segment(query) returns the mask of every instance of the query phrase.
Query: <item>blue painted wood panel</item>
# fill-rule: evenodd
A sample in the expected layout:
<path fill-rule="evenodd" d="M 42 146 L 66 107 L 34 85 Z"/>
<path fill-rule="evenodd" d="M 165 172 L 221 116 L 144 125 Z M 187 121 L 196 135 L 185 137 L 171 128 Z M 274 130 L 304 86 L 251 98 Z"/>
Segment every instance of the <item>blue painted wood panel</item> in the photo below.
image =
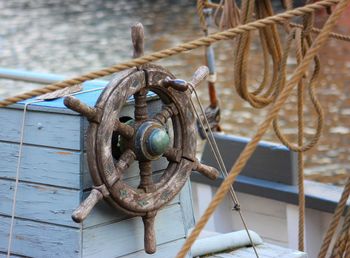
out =
<path fill-rule="evenodd" d="M 71 215 L 74 210 L 80 203 L 84 199 L 88 196 L 89 192 L 84 192 L 82 200 L 80 197 L 82 193 L 76 190 L 60 188 L 51 186 L 28 183 L 24 182 L 19 182 L 16 203 L 16 216 L 21 218 L 73 227 L 80 227 L 78 223 L 72 222 Z M 117 222 L 130 217 L 113 208 L 102 200 L 92 211 L 88 217 L 83 223 L 83 228 L 93 227 L 100 224 L 105 224 Z M 1 198 L 0 207 L 0 214 L 10 216 L 12 207 L 13 194 L 15 182 L 11 180 L 0 180 L 0 194 Z M 127 182 L 131 185 L 137 187 L 139 178 L 132 178 Z M 168 205 L 179 204 L 181 199 L 178 194 Z M 182 202 L 186 204 L 185 200 L 187 193 L 186 187 L 184 194 L 180 194 Z"/>
<path fill-rule="evenodd" d="M 117 222 L 123 220 L 130 218 L 131 217 L 117 210 L 112 207 L 106 202 L 99 202 L 95 207 L 87 218 L 83 223 L 83 227 L 84 229 L 95 226 L 101 224 L 105 224 Z M 164 207 L 164 209 L 174 204 L 180 204 L 180 198 L 184 203 L 186 198 L 187 193 L 186 186 L 184 190 L 184 194 L 182 194 L 182 191 L 170 202 Z M 127 180 L 126 181 L 128 184 L 136 188 L 139 183 L 139 177 L 134 177 Z M 84 199 L 88 196 L 89 192 L 84 192 L 83 199 Z"/>
<path fill-rule="evenodd" d="M 79 225 L 72 221 L 71 214 L 75 208 L 80 204 L 80 192 L 77 190 L 73 190 L 43 185 L 20 182 L 18 185 L 18 189 L 16 201 L 16 211 L 15 215 L 18 217 L 28 219 L 75 227 L 79 227 Z M 7 180 L 0 180 L 0 194 L 1 198 L 0 207 L 0 213 L 4 215 L 11 215 L 12 204 L 15 182 Z"/>
<path fill-rule="evenodd" d="M 91 188 L 92 182 L 88 169 L 86 155 L 83 153 L 84 161 L 81 169 L 81 152 L 69 150 L 65 150 L 36 146 L 24 145 L 22 151 L 22 158 L 20 170 L 20 180 L 25 181 L 77 189 L 84 189 Z M 19 144 L 0 142 L 0 158 L 1 162 L 0 171 L 0 178 L 15 179 L 18 156 Z M 139 175 L 138 163 L 134 162 L 130 168 L 124 173 L 124 178 L 125 180 Z M 168 163 L 164 157 L 162 159 L 152 162 L 153 171 L 158 171 L 166 168 Z"/>
<path fill-rule="evenodd" d="M 81 150 L 81 117 L 73 115 L 68 115 L 29 111 L 26 115 L 24 142 L 33 145 L 48 146 L 67 149 L 77 150 Z M 0 141 L 20 142 L 20 133 L 22 121 L 23 111 L 14 109 L 2 109 L 0 111 Z"/>
<path fill-rule="evenodd" d="M 155 254 L 149 255 L 146 256 L 145 252 L 143 250 L 127 255 L 120 256 L 120 258 L 143 258 L 147 257 L 152 258 L 165 258 L 174 257 L 181 248 L 185 241 L 185 240 L 186 239 L 183 238 L 167 243 L 157 246 L 157 251 Z M 190 257 L 189 253 L 186 257 Z"/>
<path fill-rule="evenodd" d="M 81 188 L 80 183 L 80 152 L 75 151 L 33 146 L 23 146 L 22 153 L 22 157 L 20 169 L 20 180 L 57 186 L 79 189 Z M 9 178 L 14 179 L 16 175 L 16 169 L 18 160 L 19 144 L 16 144 L 0 142 L 0 178 Z"/>
<path fill-rule="evenodd" d="M 192 192 L 190 180 L 188 180 L 181 191 L 179 195 L 179 200 L 181 204 L 181 207 L 183 216 L 184 226 L 187 235 L 187 231 L 195 225 L 195 220 L 193 208 Z"/>
<path fill-rule="evenodd" d="M 26 256 L 39 258 L 58 257 L 80 257 L 81 251 L 81 245 L 80 230 L 37 222 L 27 220 L 15 219 L 13 235 L 12 250 L 15 254 Z M 10 217 L 0 216 L 0 251 L 7 252 L 8 235 L 10 224 Z"/>
<path fill-rule="evenodd" d="M 143 249 L 143 241 L 144 233 L 143 224 L 141 218 L 137 217 L 115 223 L 91 228 L 83 230 L 83 257 L 102 257 L 106 258 L 111 257 L 116 257 L 132 253 Z M 157 238 L 157 244 L 161 244 L 185 237 L 185 233 L 183 225 L 183 219 L 180 205 L 176 204 L 160 211 L 155 221 L 155 227 Z"/>
<path fill-rule="evenodd" d="M 3 252 L 0 251 L 0 258 L 7 258 L 7 253 Z M 10 258 L 23 258 L 23 256 L 16 255 L 12 253 L 10 256 Z"/>

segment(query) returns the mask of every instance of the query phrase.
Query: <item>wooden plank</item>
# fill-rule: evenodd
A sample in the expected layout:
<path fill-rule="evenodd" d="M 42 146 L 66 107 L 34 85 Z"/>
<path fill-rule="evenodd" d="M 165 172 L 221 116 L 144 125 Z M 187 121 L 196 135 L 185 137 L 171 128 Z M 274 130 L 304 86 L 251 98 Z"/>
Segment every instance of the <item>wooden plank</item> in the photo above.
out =
<path fill-rule="evenodd" d="M 75 150 L 81 150 L 81 137 L 80 139 L 81 130 L 80 126 L 81 122 L 81 118 L 73 115 L 55 114 L 51 113 L 28 111 L 26 115 L 24 143 L 35 145 L 46 146 Z M 20 142 L 20 133 L 22 121 L 23 111 L 14 109 L 0 109 L 0 141 Z"/>
<path fill-rule="evenodd" d="M 22 151 L 22 157 L 20 169 L 20 180 L 27 181 L 71 188 L 80 189 L 80 152 L 42 147 L 34 146 L 28 146 L 24 145 Z M 19 144 L 8 143 L 0 142 L 0 157 L 1 161 L 0 174 L 0 178 L 6 178 L 15 179 L 18 158 Z"/>
<path fill-rule="evenodd" d="M 78 190 L 74 190 L 66 189 L 50 186 L 19 182 L 16 203 L 16 216 L 22 218 L 62 225 L 74 227 L 79 227 L 79 225 L 72 221 L 71 216 L 74 209 L 79 205 L 80 193 Z M 0 194 L 1 198 L 0 207 L 0 214 L 10 216 L 12 208 L 13 193 L 15 184 L 15 181 L 4 180 L 0 180 Z"/>
<path fill-rule="evenodd" d="M 106 202 L 99 202 L 94 208 L 91 213 L 83 223 L 83 227 L 84 229 L 98 225 L 102 224 L 113 223 L 124 220 L 130 218 L 130 216 L 123 213 L 117 210 L 111 206 Z M 175 198 L 164 207 L 164 210 L 168 206 L 175 204 L 180 204 L 185 198 L 184 196 L 180 197 L 183 193 L 181 192 Z M 137 187 L 139 183 L 139 177 L 135 177 L 127 180 L 128 184 L 134 187 Z M 89 192 L 84 192 L 83 199 L 84 199 L 88 196 Z M 188 191 L 185 189 L 181 190 L 184 191 Z M 161 171 L 157 174 L 160 175 Z"/>
<path fill-rule="evenodd" d="M 195 221 L 194 213 L 193 209 L 192 192 L 190 180 L 188 180 L 185 184 L 179 195 L 179 199 L 182 211 L 183 219 L 184 223 L 184 227 L 186 235 L 187 235 L 189 229 L 195 226 Z"/>
<path fill-rule="evenodd" d="M 81 242 L 79 229 L 75 229 L 26 220 L 22 220 L 17 218 L 14 225 L 12 248 L 12 252 L 17 255 L 22 255 L 28 257 L 80 257 L 81 251 Z M 0 216 L 0 252 L 7 252 L 8 235 L 10 224 L 10 218 L 5 216 Z"/>
<path fill-rule="evenodd" d="M 277 182 L 289 185 L 295 185 L 297 181 L 296 160 L 296 153 L 291 152 L 284 145 L 261 141 L 256 150 L 245 166 L 240 175 Z M 250 139 L 238 136 L 216 133 L 215 138 L 227 169 L 229 171 L 241 152 L 249 141 Z M 213 166 L 217 168 L 219 167 L 215 159 L 212 151 L 208 143 L 206 143 L 202 157 L 202 163 Z"/>
<path fill-rule="evenodd" d="M 28 258 L 28 256 L 24 256 L 16 254 L 13 254 L 13 252 L 10 256 L 10 258 L 24 258 L 22 257 Z M 0 251 L 0 258 L 5 258 L 5 257 L 7 258 L 7 253 L 3 252 Z"/>
<path fill-rule="evenodd" d="M 255 246 L 260 258 L 276 258 L 280 257 L 291 258 L 306 258 L 308 257 L 306 253 L 289 249 L 276 245 L 268 244 L 265 243 L 263 244 Z M 212 255 L 206 256 L 204 257 L 211 258 L 255 258 L 256 256 L 252 247 L 243 247 L 238 249 L 237 249 L 230 252 L 228 251 Z"/>
<path fill-rule="evenodd" d="M 75 227 L 80 227 L 79 224 L 72 221 L 71 216 L 72 212 L 77 208 L 82 200 L 86 198 L 89 193 L 89 191 L 83 193 L 83 198 L 81 198 L 82 193 L 78 190 L 68 189 L 45 185 L 23 182 L 19 182 L 16 203 L 16 215 L 17 217 L 68 226 Z M 88 217 L 83 223 L 84 228 L 95 226 L 100 224 L 116 222 L 129 218 L 130 217 L 113 208 L 102 200 L 92 211 Z M 0 194 L 1 198 L 0 207 L 0 214 L 6 215 L 10 216 L 12 207 L 13 193 L 15 182 L 11 180 L 0 179 Z M 138 177 L 127 180 L 129 184 L 136 187 L 139 181 Z M 177 196 L 167 205 L 172 205 L 180 202 L 179 196 Z"/>
<path fill-rule="evenodd" d="M 270 199 L 244 193 L 238 192 L 237 195 L 239 201 L 241 205 L 241 209 L 245 212 L 254 212 L 265 215 L 279 218 L 284 219 L 288 218 L 287 217 L 286 212 L 287 205 L 286 203 L 273 200 Z"/>
<path fill-rule="evenodd" d="M 154 258 L 174 257 L 181 248 L 185 241 L 185 240 L 186 239 L 182 238 L 178 240 L 177 240 L 157 246 L 157 251 L 155 254 L 147 255 L 147 257 Z M 143 250 L 128 255 L 124 255 L 117 258 L 145 258 L 146 254 Z M 186 257 L 190 257 L 189 253 Z"/>
<path fill-rule="evenodd" d="M 116 223 L 94 227 L 83 230 L 83 257 L 102 257 L 106 258 L 111 257 L 116 257 L 129 254 L 143 249 L 144 239 L 143 241 L 144 230 L 141 218 L 137 217 Z M 157 245 L 161 244 L 185 237 L 182 214 L 180 205 L 176 204 L 160 211 L 155 220 L 155 228 L 157 240 Z"/>
<path fill-rule="evenodd" d="M 16 215 L 17 217 L 68 226 L 80 228 L 79 224 L 72 221 L 71 216 L 72 212 L 78 207 L 81 201 L 81 192 L 76 190 L 60 188 L 51 186 L 19 182 L 16 203 Z M 100 224 L 120 221 L 129 217 L 130 216 L 126 215 L 110 206 L 106 202 L 102 201 L 94 208 L 83 224 L 84 228 L 95 226 Z M 0 179 L 0 194 L 1 198 L 0 207 L 0 214 L 6 215 L 10 216 L 12 207 L 13 193 L 15 182 L 13 181 Z M 133 178 L 130 183 L 130 185 L 138 186 L 138 178 Z M 177 195 L 168 205 L 179 203 L 179 198 Z M 90 193 L 85 191 L 83 199 Z"/>
<path fill-rule="evenodd" d="M 242 213 L 248 226 L 248 228 L 256 232 L 263 238 L 270 238 L 268 239 L 284 242 L 288 242 L 287 222 L 286 219 L 279 218 L 277 217 L 273 217 L 269 215 L 260 214 L 257 212 L 242 211 Z M 241 230 L 242 226 L 241 219 L 237 213 L 233 213 L 234 222 L 235 228 L 234 230 Z"/>
<path fill-rule="evenodd" d="M 81 156 L 81 152 L 27 145 L 23 145 L 22 158 L 20 170 L 20 180 L 31 182 L 78 189 L 82 188 L 84 189 L 91 188 L 92 183 L 87 164 L 86 154 L 82 154 L 84 157 L 83 168 L 80 167 Z M 0 178 L 15 179 L 18 156 L 19 144 L 0 142 L 0 155 L 1 159 Z M 134 162 L 130 168 L 125 173 L 124 180 L 139 175 L 138 163 Z M 153 171 L 158 171 L 166 168 L 168 163 L 164 157 L 158 160 L 153 162 L 152 167 Z M 83 185 L 80 185 L 81 178 L 80 171 L 82 170 Z"/>

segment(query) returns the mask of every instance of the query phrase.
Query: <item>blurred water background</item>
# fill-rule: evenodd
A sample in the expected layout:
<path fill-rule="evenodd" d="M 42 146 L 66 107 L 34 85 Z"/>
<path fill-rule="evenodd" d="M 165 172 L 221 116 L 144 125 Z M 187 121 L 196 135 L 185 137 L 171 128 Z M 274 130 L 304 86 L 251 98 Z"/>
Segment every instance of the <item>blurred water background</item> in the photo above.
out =
<path fill-rule="evenodd" d="M 146 53 L 174 46 L 180 43 L 194 39 L 203 35 L 198 23 L 196 12 L 195 1 L 179 0 L 162 0 L 148 1 L 126 0 L 30 0 L 14 0 L 10 1 L 0 1 L 0 59 L 1 67 L 64 75 L 68 77 L 81 74 L 130 59 L 132 52 L 130 37 L 130 26 L 139 21 L 144 24 L 146 38 L 145 47 Z M 342 184 L 350 167 L 349 159 L 350 151 L 349 145 L 350 121 L 350 44 L 329 39 L 328 45 L 321 50 L 322 72 L 321 79 L 317 87 L 317 92 L 325 112 L 325 124 L 322 138 L 317 146 L 305 154 L 305 161 L 307 178 L 314 180 L 336 184 Z M 267 114 L 268 109 L 256 110 L 240 99 L 234 90 L 233 81 L 233 59 L 232 40 L 214 44 L 218 74 L 217 89 L 222 111 L 222 127 L 227 133 L 250 137 Z M 179 77 L 189 79 L 196 68 L 204 63 L 204 48 L 156 62 L 163 65 Z M 281 123 L 284 133 L 294 140 L 297 132 L 296 94 L 294 94 L 280 113 Z M 0 79 L 0 99 L 41 86 L 36 84 Z M 250 83 L 255 86 L 262 77 L 262 57 L 259 45 L 255 42 L 251 48 Z M 306 135 L 314 134 L 315 118 L 312 109 L 306 108 Z M 350 35 L 349 11 L 339 22 L 336 31 Z M 199 90 L 202 101 L 208 105 L 207 88 L 203 85 Z M 316 25 L 321 26 L 327 16 L 323 12 L 317 14 Z M 277 141 L 272 130 L 265 135 L 264 140 Z M 296 65 L 296 58 L 289 58 L 288 63 L 290 73 Z"/>

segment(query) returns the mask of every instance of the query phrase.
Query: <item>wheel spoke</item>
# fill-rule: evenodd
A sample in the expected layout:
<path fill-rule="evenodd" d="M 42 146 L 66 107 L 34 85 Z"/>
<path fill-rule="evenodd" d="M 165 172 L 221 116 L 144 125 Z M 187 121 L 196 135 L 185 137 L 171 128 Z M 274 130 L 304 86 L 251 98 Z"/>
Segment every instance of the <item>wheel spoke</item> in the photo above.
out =
<path fill-rule="evenodd" d="M 96 119 L 96 114 L 97 114 L 95 109 L 90 107 L 76 98 L 72 96 L 67 96 L 64 100 L 64 104 L 69 108 L 81 114 L 86 117 L 89 121 L 97 122 Z"/>
<path fill-rule="evenodd" d="M 216 180 L 219 176 L 220 174 L 218 170 L 216 168 L 202 164 L 197 160 L 196 163 L 195 168 L 194 166 L 193 170 L 198 172 L 212 180 Z"/>
<path fill-rule="evenodd" d="M 123 123 L 118 120 L 116 120 L 114 126 L 114 131 L 115 131 L 123 137 L 128 138 L 126 139 L 131 139 L 133 136 L 135 131 L 133 127 L 127 124 Z"/>
<path fill-rule="evenodd" d="M 147 99 L 147 90 L 145 89 L 141 89 L 140 91 L 134 94 L 135 104 L 135 111 L 134 113 L 136 122 L 141 122 L 147 119 L 148 118 Z"/>
<path fill-rule="evenodd" d="M 152 165 L 151 161 L 141 161 L 139 162 L 140 176 L 140 183 L 139 188 L 143 189 L 145 192 L 149 192 L 153 190 L 154 186 L 152 175 Z"/>
<path fill-rule="evenodd" d="M 108 179 L 108 181 L 109 185 L 113 185 L 117 180 L 119 180 L 122 174 L 125 170 L 129 168 L 129 167 L 135 159 L 136 157 L 135 153 L 130 149 L 128 149 L 124 152 L 123 152 L 119 159 L 115 162 L 114 167 L 115 165 L 115 171 Z"/>
<path fill-rule="evenodd" d="M 165 125 L 168 119 L 174 115 L 177 115 L 178 113 L 178 112 L 174 104 L 173 103 L 163 107 L 163 109 L 161 111 L 154 116 L 154 119 L 159 121 L 161 124 Z"/>

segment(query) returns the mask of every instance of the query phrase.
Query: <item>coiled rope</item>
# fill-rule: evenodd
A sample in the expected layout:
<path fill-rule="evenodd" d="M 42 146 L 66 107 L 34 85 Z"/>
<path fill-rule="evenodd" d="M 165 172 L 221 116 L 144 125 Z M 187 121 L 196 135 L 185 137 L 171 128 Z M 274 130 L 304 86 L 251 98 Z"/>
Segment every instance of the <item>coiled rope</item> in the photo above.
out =
<path fill-rule="evenodd" d="M 324 0 L 313 4 L 311 4 L 269 17 L 242 25 L 220 32 L 188 42 L 179 45 L 175 47 L 155 52 L 151 54 L 147 55 L 99 70 L 95 71 L 57 83 L 51 84 L 45 87 L 7 98 L 1 101 L 0 102 L 0 107 L 5 107 L 11 104 L 54 91 L 67 87 L 82 83 L 86 81 L 95 79 L 109 75 L 123 70 L 155 61 L 204 46 L 207 46 L 219 41 L 231 39 L 246 32 L 264 28 L 271 25 L 282 23 L 296 16 L 302 16 L 325 8 L 337 4 L 340 0 Z"/>
<path fill-rule="evenodd" d="M 271 123 L 277 116 L 279 111 L 287 99 L 292 90 L 304 75 L 310 64 L 319 50 L 326 42 L 332 29 L 336 23 L 341 14 L 345 9 L 350 1 L 350 0 L 341 0 L 334 11 L 328 19 L 322 30 L 311 46 L 304 55 L 304 57 L 292 75 L 289 81 L 273 103 L 271 109 L 266 118 L 260 125 L 256 133 L 241 153 L 231 170 L 228 176 L 223 182 L 217 191 L 209 205 L 199 220 L 194 229 L 186 240 L 183 246 L 176 257 L 181 258 L 185 257 L 190 248 L 210 218 L 217 207 L 225 197 L 230 188 L 230 187 L 249 159 L 255 150 L 259 142 L 269 127 Z"/>
<path fill-rule="evenodd" d="M 282 50 L 281 41 L 276 26 L 272 25 L 259 30 L 264 62 L 264 72 L 262 81 L 260 85 L 256 90 L 250 91 L 247 78 L 248 74 L 247 68 L 251 41 L 251 36 L 249 32 L 243 34 L 238 37 L 233 49 L 235 49 L 235 64 L 234 68 L 235 76 L 235 87 L 239 96 L 250 104 L 253 108 L 263 108 L 272 103 L 286 84 L 286 77 L 287 59 L 289 56 L 292 43 L 295 42 L 296 56 L 298 65 L 300 63 L 306 51 L 310 46 L 312 42 L 311 32 L 313 28 L 314 18 L 314 14 L 312 13 L 303 16 L 304 24 L 295 28 L 291 31 L 288 23 L 284 24 L 285 31 L 290 34 L 288 38 L 287 43 L 282 56 Z M 298 152 L 298 156 L 299 220 L 299 237 L 298 235 L 299 250 L 304 251 L 305 198 L 304 191 L 304 168 L 303 153 L 315 146 L 319 139 L 321 134 L 323 123 L 323 113 L 314 91 L 315 85 L 320 73 L 320 59 L 315 55 L 313 71 L 310 80 L 306 83 L 304 75 L 298 83 L 298 141 L 297 145 L 293 144 L 283 135 L 278 124 L 278 118 L 274 119 L 273 124 L 276 135 L 284 145 L 293 151 Z M 271 1 L 264 0 L 258 1 L 252 0 L 242 1 L 241 14 L 241 23 L 243 24 L 254 19 L 254 12 L 257 20 L 273 15 L 273 11 Z M 306 85 L 311 101 L 318 118 L 316 132 L 308 144 L 303 145 L 304 135 L 304 116 L 303 112 L 304 102 L 304 90 Z M 238 11 L 231 9 L 232 14 L 230 15 L 223 11 L 222 16 L 235 16 Z M 292 2 L 288 1 L 284 4 L 288 9 L 292 9 Z M 270 78 L 270 63 L 272 63 L 272 78 Z M 232 1 L 226 0 L 225 4 Z M 226 23 L 223 27 L 229 26 Z M 202 2 L 199 7 L 204 5 Z M 221 20 L 230 20 L 226 19 L 221 18 Z M 250 74 L 249 77 L 255 76 Z"/>

